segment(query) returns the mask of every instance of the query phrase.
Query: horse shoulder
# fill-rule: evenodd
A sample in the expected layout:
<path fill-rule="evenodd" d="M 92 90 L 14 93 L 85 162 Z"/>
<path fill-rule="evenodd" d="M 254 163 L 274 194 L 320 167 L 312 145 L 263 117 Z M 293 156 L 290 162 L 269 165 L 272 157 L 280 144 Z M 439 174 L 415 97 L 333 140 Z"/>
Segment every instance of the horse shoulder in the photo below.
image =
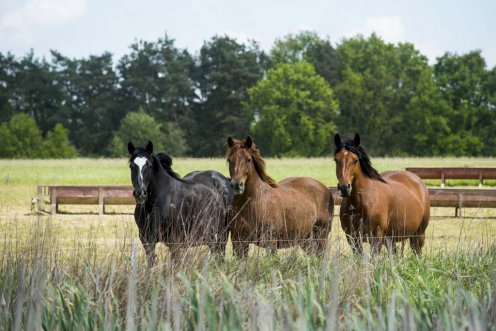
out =
<path fill-rule="evenodd" d="M 392 191 L 389 181 L 386 183 L 373 179 L 367 179 L 367 182 L 360 187 L 356 193 L 355 199 L 349 201 L 348 209 L 353 210 L 353 213 L 361 215 L 365 219 L 385 219 L 388 211 L 388 207 Z"/>

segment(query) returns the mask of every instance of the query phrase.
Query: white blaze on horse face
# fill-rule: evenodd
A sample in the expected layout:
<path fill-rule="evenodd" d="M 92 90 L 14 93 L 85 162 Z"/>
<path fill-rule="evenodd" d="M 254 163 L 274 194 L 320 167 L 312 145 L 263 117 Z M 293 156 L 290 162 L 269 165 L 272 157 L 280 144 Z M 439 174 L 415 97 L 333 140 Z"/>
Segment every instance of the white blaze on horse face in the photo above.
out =
<path fill-rule="evenodd" d="M 142 170 L 144 165 L 146 164 L 147 160 L 145 157 L 138 157 L 134 159 L 134 163 L 139 167 L 139 181 L 141 187 L 143 184 L 143 179 Z"/>
<path fill-rule="evenodd" d="M 351 169 L 346 165 L 349 164 L 349 158 L 353 159 L 352 153 L 348 153 L 348 151 L 347 150 L 343 150 L 343 155 L 341 166 L 340 173 L 338 176 L 338 181 L 340 185 L 346 185 L 351 183 L 352 179 L 352 175 L 350 175 Z M 350 179 L 350 182 L 344 180 L 347 180 Z"/>

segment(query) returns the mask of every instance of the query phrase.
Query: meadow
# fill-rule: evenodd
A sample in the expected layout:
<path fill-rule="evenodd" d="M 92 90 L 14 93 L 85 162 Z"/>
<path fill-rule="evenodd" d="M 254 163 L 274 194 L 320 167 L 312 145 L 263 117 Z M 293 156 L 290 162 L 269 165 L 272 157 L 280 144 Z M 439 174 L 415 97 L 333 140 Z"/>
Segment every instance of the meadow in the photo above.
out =
<path fill-rule="evenodd" d="M 427 330 L 434 329 L 457 330 L 462 329 L 479 330 L 496 329 L 496 210 L 477 208 L 465 209 L 463 218 L 455 218 L 453 209 L 433 208 L 423 256 L 412 255 L 407 245 L 404 255 L 390 256 L 383 250 L 381 256 L 372 260 L 367 255 L 355 256 L 351 253 L 335 212 L 329 249 L 324 256 L 307 256 L 299 248 L 279 250 L 276 255 L 267 255 L 264 250 L 252 246 L 248 260 L 234 258 L 229 244 L 225 259 L 214 258 L 202 247 L 186 251 L 179 265 L 171 265 L 166 247 L 158 245 L 158 264 L 148 271 L 132 214 L 133 206 L 114 207 L 113 213 L 98 217 L 96 206 L 80 210 L 73 206 L 62 207 L 63 213 L 54 216 L 31 213 L 31 200 L 35 195 L 37 185 L 73 184 L 78 185 L 130 185 L 129 171 L 126 159 L 73 159 L 69 160 L 0 160 L 0 329 L 19 330 L 23 329 L 68 330 L 82 329 L 127 330 L 271 330 L 275 329 L 322 330 L 348 329 L 359 330 Z M 267 171 L 276 180 L 291 176 L 312 176 L 331 186 L 336 186 L 334 162 L 329 158 L 311 159 L 267 159 Z M 416 166 L 495 166 L 496 158 L 372 158 L 373 164 L 380 171 Z M 174 169 L 181 175 L 196 169 L 214 169 L 228 175 L 225 159 L 194 159 L 180 158 L 174 160 Z M 477 186 L 477 181 L 447 181 L 448 186 Z M 495 182 L 487 181 L 485 187 L 494 188 Z M 428 181 L 431 186 L 439 185 L 439 181 Z"/>

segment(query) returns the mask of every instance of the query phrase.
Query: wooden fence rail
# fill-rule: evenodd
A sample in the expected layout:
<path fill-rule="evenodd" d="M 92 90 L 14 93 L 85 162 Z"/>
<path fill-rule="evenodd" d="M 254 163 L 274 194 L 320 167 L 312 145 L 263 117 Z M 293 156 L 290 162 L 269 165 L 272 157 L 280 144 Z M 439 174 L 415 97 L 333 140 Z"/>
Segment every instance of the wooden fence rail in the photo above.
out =
<path fill-rule="evenodd" d="M 58 205 L 99 205 L 99 215 L 105 214 L 105 205 L 134 205 L 135 201 L 132 195 L 132 186 L 38 186 L 38 201 L 47 197 L 51 208 L 51 214 L 54 215 L 58 212 Z M 429 188 L 430 199 L 432 207 L 454 207 L 456 216 L 461 217 L 462 208 L 496 208 L 496 190 L 488 189 L 457 189 L 435 188 Z M 336 205 L 340 205 L 342 200 L 336 188 L 330 188 Z"/>
<path fill-rule="evenodd" d="M 430 197 L 431 207 L 455 207 L 455 217 L 462 217 L 462 208 L 496 208 L 496 190 L 482 189 L 457 189 L 435 188 L 428 188 Z M 335 204 L 340 205 L 342 200 L 336 188 L 330 188 L 333 194 Z"/>
<path fill-rule="evenodd" d="M 441 179 L 441 187 L 445 187 L 445 179 L 468 179 L 479 180 L 479 187 L 482 187 L 484 179 L 496 179 L 496 168 L 489 168 L 491 167 L 483 168 L 455 167 L 407 167 L 406 170 L 417 174 L 420 178 L 425 179 Z"/>
<path fill-rule="evenodd" d="M 38 194 L 38 203 L 44 196 L 48 196 L 49 203 L 51 207 L 51 214 L 54 215 L 58 212 L 58 205 L 93 205 L 98 204 L 99 208 L 99 215 L 103 215 L 105 212 L 105 205 L 131 205 L 136 204 L 132 194 L 132 186 L 38 186 L 37 192 Z"/>

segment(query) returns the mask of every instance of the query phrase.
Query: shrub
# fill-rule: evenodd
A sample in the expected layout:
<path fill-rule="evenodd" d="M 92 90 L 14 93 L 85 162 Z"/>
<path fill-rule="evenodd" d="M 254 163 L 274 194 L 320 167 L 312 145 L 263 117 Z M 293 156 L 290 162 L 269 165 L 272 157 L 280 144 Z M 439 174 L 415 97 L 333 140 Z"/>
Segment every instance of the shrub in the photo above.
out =
<path fill-rule="evenodd" d="M 60 124 L 56 124 L 53 130 L 47 133 L 47 138 L 43 139 L 41 130 L 38 127 L 34 119 L 28 114 L 21 113 L 13 116 L 9 122 L 5 122 L 0 125 L 0 158 L 67 158 L 76 156 L 76 151 L 74 147 L 70 142 L 68 136 L 68 130 Z"/>
<path fill-rule="evenodd" d="M 187 150 L 187 146 L 184 137 L 184 133 L 175 123 L 167 122 L 163 125 L 159 123 L 151 116 L 142 111 L 129 113 L 124 117 L 118 130 L 115 134 L 108 148 L 110 155 L 114 157 L 123 157 L 127 155 L 127 144 L 130 140 L 137 146 L 141 146 L 146 144 L 151 139 L 157 151 L 163 151 L 174 156 L 181 156 L 185 154 Z"/>

